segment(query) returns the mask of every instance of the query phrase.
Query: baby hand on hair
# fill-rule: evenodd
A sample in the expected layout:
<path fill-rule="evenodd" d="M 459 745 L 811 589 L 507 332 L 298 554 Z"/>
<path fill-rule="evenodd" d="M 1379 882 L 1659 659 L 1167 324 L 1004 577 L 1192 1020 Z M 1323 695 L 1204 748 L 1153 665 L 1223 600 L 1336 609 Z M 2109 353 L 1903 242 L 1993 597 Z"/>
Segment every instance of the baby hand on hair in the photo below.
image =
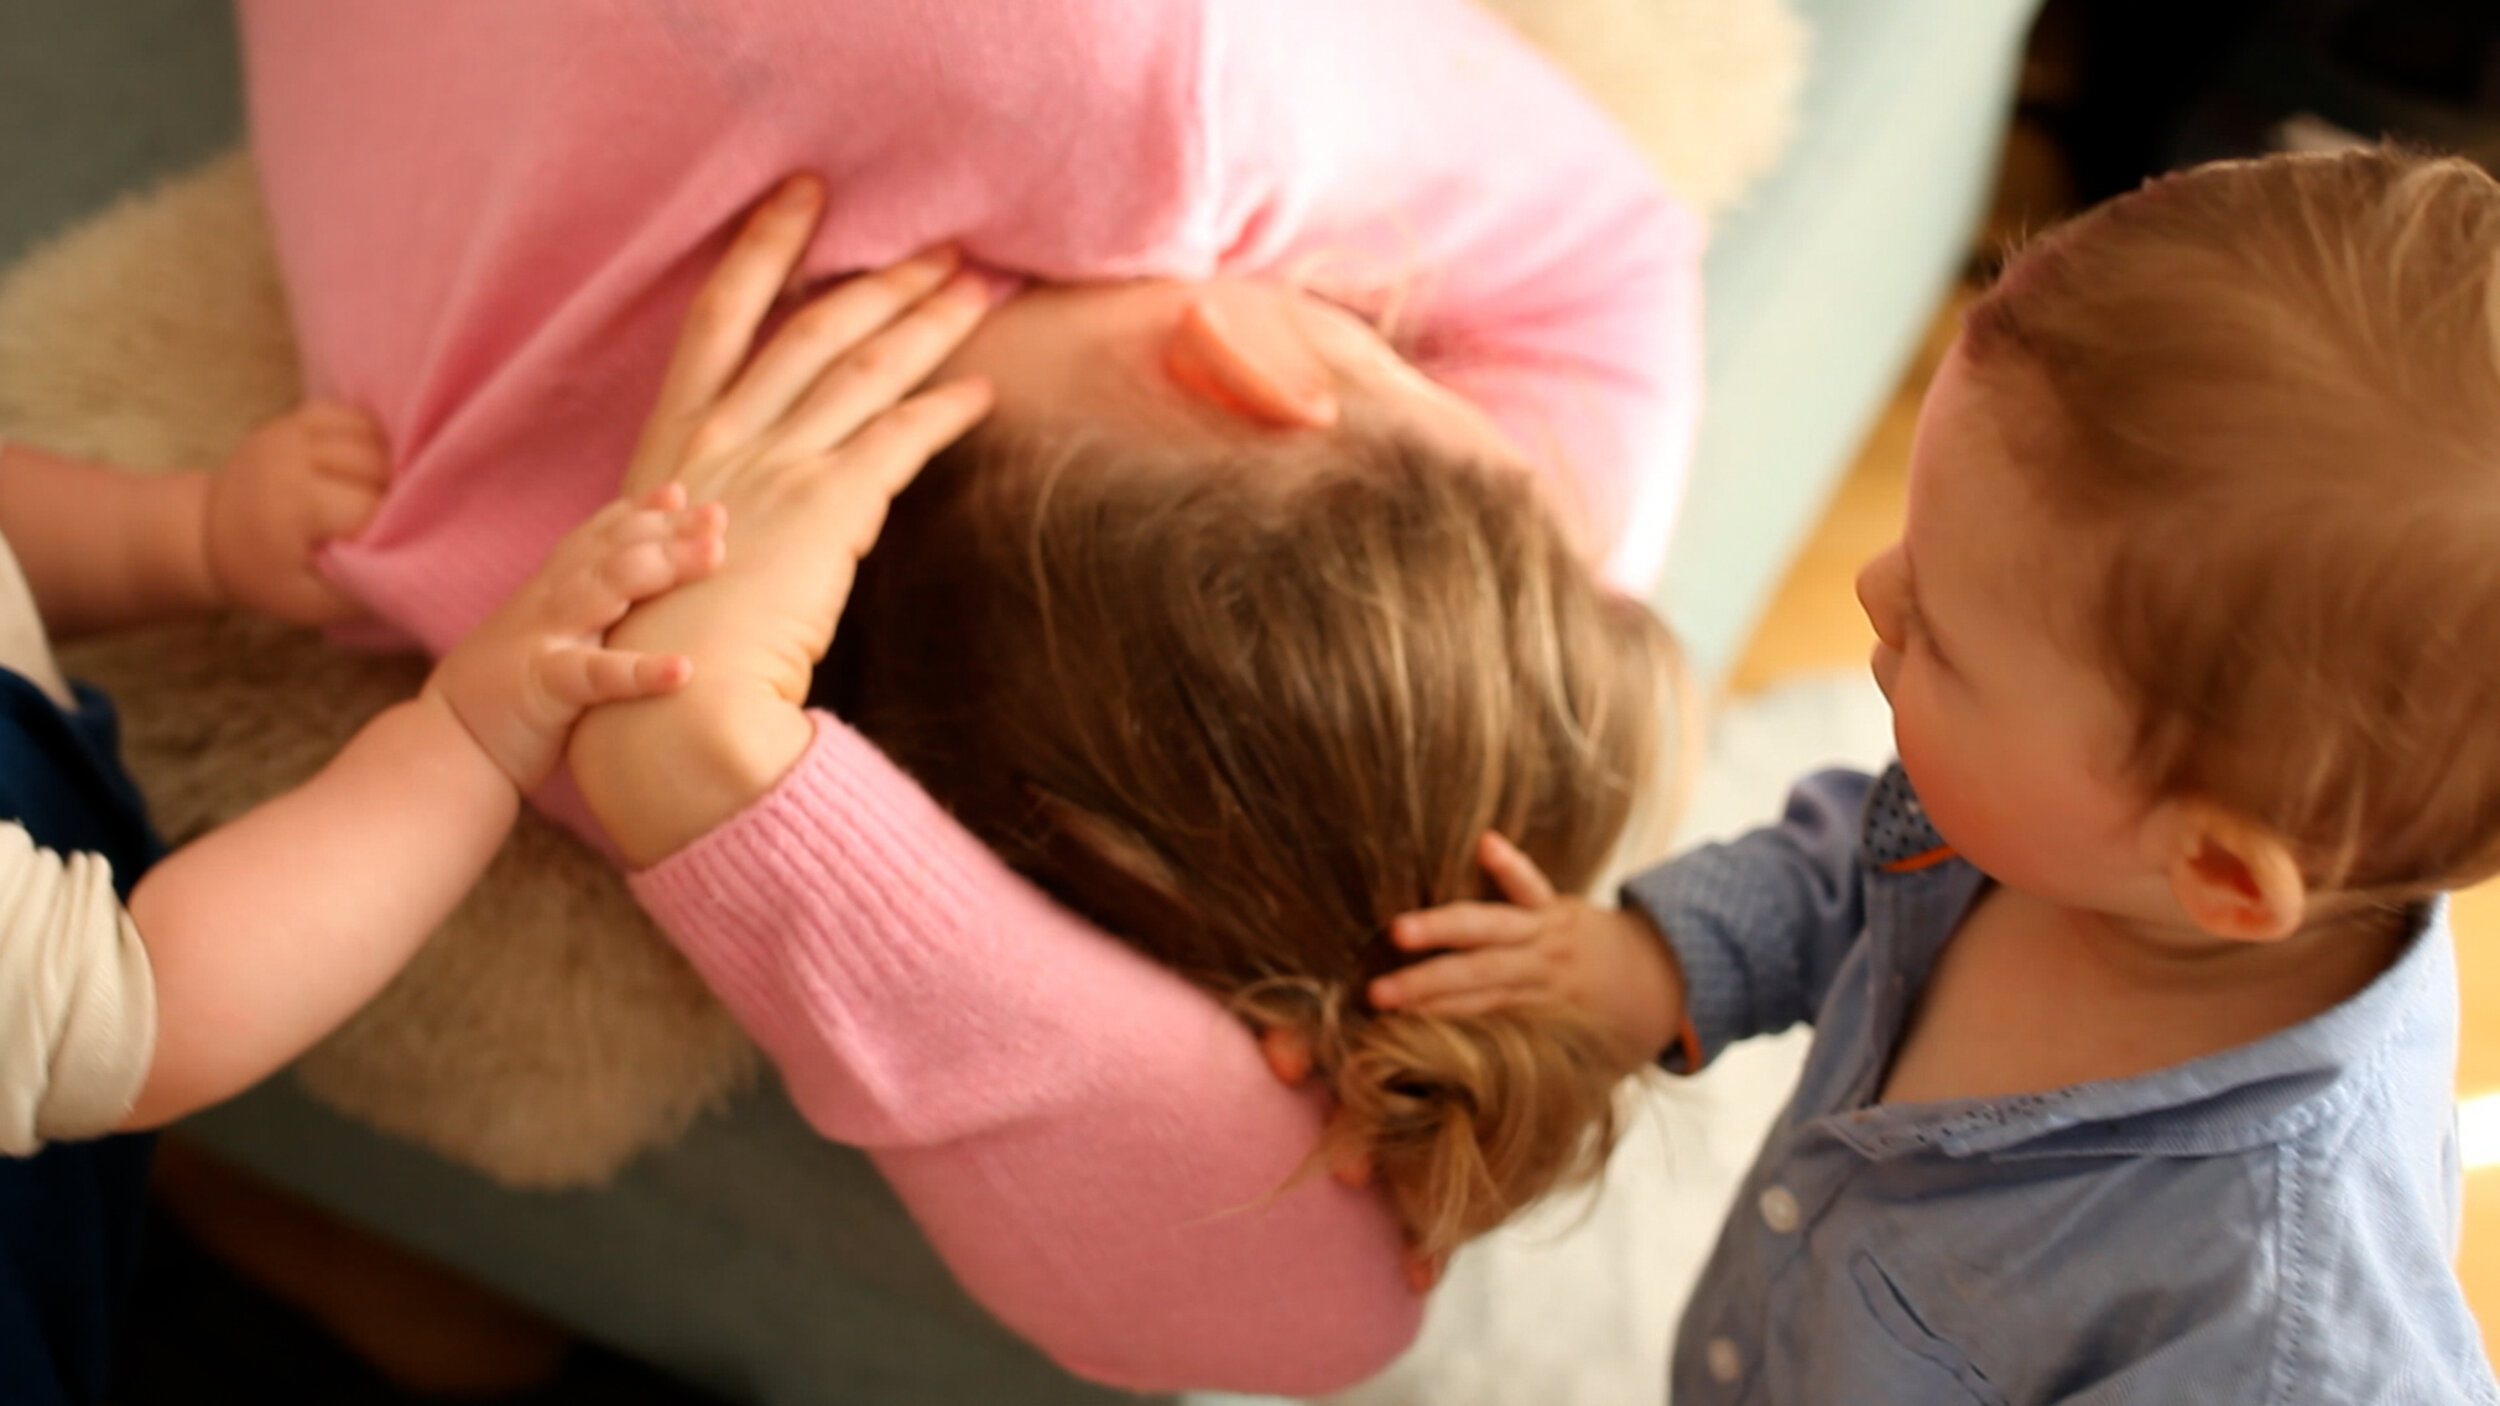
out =
<path fill-rule="evenodd" d="M 320 546 L 360 529 L 379 503 L 391 466 L 380 427 L 364 412 L 339 403 L 314 400 L 257 426 L 209 478 L 204 525 L 208 569 L 224 603 L 299 624 L 326 624 L 358 617 L 361 607 L 321 577 L 314 560 Z"/>
<path fill-rule="evenodd" d="M 1679 1034 L 1685 1013 L 1681 974 L 1671 950 L 1656 929 L 1637 912 L 1600 907 L 1575 896 L 1559 895 L 1530 858 L 1499 834 L 1487 832 L 1479 842 L 1478 860 L 1510 902 L 1460 902 L 1400 916 L 1391 924 L 1391 941 L 1404 953 L 1440 953 L 1372 981 L 1367 992 L 1376 1008 L 1463 1018 L 1523 1006 L 1560 1003 L 1590 1014 L 1615 1036 L 1628 1071 L 1655 1060 Z"/>
<path fill-rule="evenodd" d="M 722 558 L 726 515 L 719 506 L 687 507 L 683 488 L 672 483 L 606 506 L 559 542 L 541 569 L 444 657 L 425 685 L 424 696 L 448 708 L 487 755 L 524 793 L 543 782 L 561 760 L 573 723 L 591 706 L 670 692 L 686 682 L 692 667 L 685 657 L 607 647 L 603 635 L 636 604 L 713 572 Z"/>

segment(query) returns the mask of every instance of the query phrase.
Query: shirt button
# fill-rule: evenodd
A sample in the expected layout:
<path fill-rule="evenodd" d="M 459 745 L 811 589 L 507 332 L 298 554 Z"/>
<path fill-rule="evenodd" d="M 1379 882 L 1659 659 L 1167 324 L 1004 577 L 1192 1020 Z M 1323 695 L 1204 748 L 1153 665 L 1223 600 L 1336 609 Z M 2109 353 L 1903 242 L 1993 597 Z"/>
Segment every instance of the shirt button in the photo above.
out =
<path fill-rule="evenodd" d="M 1741 1374 L 1742 1362 L 1737 1346 L 1731 1339 L 1723 1336 L 1711 1339 L 1705 1349 L 1706 1364 L 1712 1377 L 1721 1384 L 1733 1384 Z"/>
<path fill-rule="evenodd" d="M 1758 1209 L 1763 1222 L 1773 1233 L 1786 1234 L 1797 1229 L 1801 1222 L 1801 1207 L 1793 1193 L 1783 1186 L 1774 1185 L 1764 1190 L 1758 1198 Z"/>

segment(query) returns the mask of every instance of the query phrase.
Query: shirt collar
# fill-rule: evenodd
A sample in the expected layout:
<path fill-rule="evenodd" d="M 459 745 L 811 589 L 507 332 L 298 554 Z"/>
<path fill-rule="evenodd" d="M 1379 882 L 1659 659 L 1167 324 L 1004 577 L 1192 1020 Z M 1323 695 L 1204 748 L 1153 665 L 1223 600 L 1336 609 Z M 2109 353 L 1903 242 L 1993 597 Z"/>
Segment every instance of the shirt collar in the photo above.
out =
<path fill-rule="evenodd" d="M 2219 1154 L 2282 1141 L 2311 1125 L 2350 1092 L 2355 1069 L 2402 1046 L 2445 1037 L 2446 1025 L 2426 1024 L 2425 1013 L 2452 1012 L 2453 956 L 2445 898 L 2413 910 L 2401 956 L 2363 990 L 2315 1017 L 2248 1044 L 2138 1076 L 2004 1098 L 1862 1108 L 1832 1115 L 1831 1131 L 1866 1155 L 1881 1159 L 1927 1149 L 1953 1156 L 2184 1155 Z M 1913 910 L 1941 926 L 1957 923 L 1986 879 L 1943 844 L 1897 763 L 1884 774 L 1869 797 L 1861 848 L 1870 870 L 1869 921 L 1879 925 Z M 1903 964 L 1914 994 L 1945 934 L 1872 933 L 1876 950 Z M 1879 1022 L 1887 1064 L 1905 1012 Z"/>

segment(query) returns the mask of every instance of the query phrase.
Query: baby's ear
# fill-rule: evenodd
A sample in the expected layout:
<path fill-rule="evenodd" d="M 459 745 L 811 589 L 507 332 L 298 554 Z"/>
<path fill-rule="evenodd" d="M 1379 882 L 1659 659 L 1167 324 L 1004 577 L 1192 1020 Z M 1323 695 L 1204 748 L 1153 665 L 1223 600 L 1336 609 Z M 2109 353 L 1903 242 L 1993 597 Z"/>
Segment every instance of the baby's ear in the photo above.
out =
<path fill-rule="evenodd" d="M 2210 802 L 2190 799 L 2165 802 L 2161 819 L 2166 874 L 2176 901 L 2196 926 L 2217 937 L 2252 942 L 2276 941 L 2297 931 L 2305 915 L 2308 888 L 2289 844 L 2272 829 Z"/>

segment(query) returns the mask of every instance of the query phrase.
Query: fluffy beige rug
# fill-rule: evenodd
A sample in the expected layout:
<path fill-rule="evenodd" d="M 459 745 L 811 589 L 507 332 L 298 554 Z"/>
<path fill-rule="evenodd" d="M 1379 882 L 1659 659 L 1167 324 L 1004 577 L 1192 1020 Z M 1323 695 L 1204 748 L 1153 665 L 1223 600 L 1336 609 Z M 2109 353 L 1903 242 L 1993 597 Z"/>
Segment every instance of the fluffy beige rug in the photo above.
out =
<path fill-rule="evenodd" d="M 637 911 L 609 869 L 569 836 L 528 817 L 480 887 L 385 995 L 297 1066 L 305 1086 L 336 1108 L 519 1186 L 594 1183 L 747 1083 L 760 1066 L 756 1052 Z M 117 204 L 25 259 L 0 282 L 0 433 L 140 468 L 215 463 L 251 425 L 295 401 L 299 379 L 249 159 L 238 153 Z M 344 656 L 309 634 L 236 618 L 87 642 L 65 654 L 72 670 L 111 691 L 124 711 L 126 752 L 168 837 L 188 838 L 309 775 L 360 723 L 423 677 L 419 661 Z M 1804 67 L 1804 31 L 1780 0 L 1489 0 L 1623 118 L 1673 185 L 1705 208 L 1720 209 L 1777 156 Z"/>

